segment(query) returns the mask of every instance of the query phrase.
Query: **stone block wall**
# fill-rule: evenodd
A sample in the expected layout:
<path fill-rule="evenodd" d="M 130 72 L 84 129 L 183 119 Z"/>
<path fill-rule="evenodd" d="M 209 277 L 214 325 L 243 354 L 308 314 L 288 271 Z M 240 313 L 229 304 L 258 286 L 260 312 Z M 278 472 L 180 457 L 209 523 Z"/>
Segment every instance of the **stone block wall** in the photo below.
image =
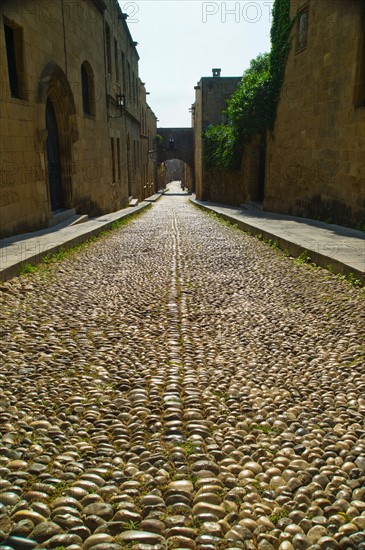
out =
<path fill-rule="evenodd" d="M 4 0 L 0 6 L 0 79 L 1 84 L 0 121 L 0 149 L 1 155 L 0 178 L 0 237 L 7 236 L 48 226 L 53 215 L 50 198 L 47 150 L 46 106 L 48 98 L 52 103 L 57 121 L 60 153 L 63 206 L 91 216 L 118 209 L 127 205 L 130 196 L 143 198 L 149 154 L 142 150 L 142 142 L 153 142 L 156 130 L 150 119 L 146 138 L 141 136 L 141 114 L 147 109 L 146 96 L 140 93 L 138 71 L 138 53 L 121 10 L 114 0 L 81 0 L 77 2 L 22 0 L 15 2 Z M 5 27 L 11 28 L 16 42 L 16 65 L 21 89 L 14 93 L 11 85 L 8 68 L 9 47 L 5 37 Z M 82 65 L 88 68 L 89 102 L 90 112 L 85 112 L 81 69 Z M 117 103 L 118 93 L 125 99 L 122 112 Z M 107 45 L 106 25 L 109 29 L 110 45 Z"/>
<path fill-rule="evenodd" d="M 273 134 L 268 136 L 264 208 L 268 210 L 330 221 L 345 225 L 356 225 L 365 219 L 365 3 L 355 0 L 332 0 L 311 0 L 306 2 L 291 1 L 291 18 L 297 17 L 292 33 L 292 45 L 287 62 L 284 81 Z M 306 44 L 302 48 L 298 43 L 300 17 L 306 10 L 308 15 Z M 301 32 L 306 32 L 306 22 Z"/>
<path fill-rule="evenodd" d="M 204 178 L 209 184 L 209 193 L 206 200 L 219 203 L 231 205 L 240 205 L 249 201 L 255 201 L 259 199 L 260 152 L 259 138 L 254 138 L 250 144 L 246 146 L 242 157 L 241 170 L 227 172 L 225 169 L 219 169 L 203 170 Z"/>

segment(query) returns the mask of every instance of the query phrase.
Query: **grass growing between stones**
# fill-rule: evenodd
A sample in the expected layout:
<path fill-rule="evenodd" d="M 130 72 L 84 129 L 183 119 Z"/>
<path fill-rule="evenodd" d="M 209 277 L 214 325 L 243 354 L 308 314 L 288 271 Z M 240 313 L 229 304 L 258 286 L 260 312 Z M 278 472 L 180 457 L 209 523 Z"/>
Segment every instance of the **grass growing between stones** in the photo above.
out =
<path fill-rule="evenodd" d="M 356 278 L 356 277 L 351 271 L 351 273 L 344 275 L 339 274 L 337 277 L 340 280 L 342 280 L 356 287 L 362 287 L 364 286 L 361 280 Z M 365 293 L 365 289 L 364 287 L 364 291 Z"/>
<path fill-rule="evenodd" d="M 254 235 L 250 234 L 253 236 L 258 240 L 259 240 L 268 245 L 275 250 L 280 251 L 281 251 L 279 244 L 279 242 L 275 240 L 275 241 L 271 239 L 265 239 L 262 234 L 258 234 Z"/>
<path fill-rule="evenodd" d="M 28 263 L 21 265 L 19 272 L 19 275 L 27 275 L 35 273 L 37 270 L 37 266 L 33 266 L 32 264 Z"/>
<path fill-rule="evenodd" d="M 213 211 L 209 210 L 207 210 L 198 204 L 194 202 L 190 202 L 193 206 L 194 207 L 201 211 L 203 211 L 206 215 L 222 224 L 235 229 L 239 229 L 237 224 L 225 219 L 219 214 Z"/>
<path fill-rule="evenodd" d="M 238 225 L 235 223 L 222 217 L 222 216 L 214 212 L 210 211 L 208 211 L 207 214 L 209 217 L 217 221 L 221 224 L 234 229 L 238 229 Z"/>
<path fill-rule="evenodd" d="M 279 513 L 269 516 L 270 521 L 275 525 L 279 522 L 279 520 L 285 517 L 288 517 L 288 511 L 284 509 Z"/>
<path fill-rule="evenodd" d="M 199 446 L 192 441 L 186 441 L 181 444 L 181 446 L 185 451 L 187 456 L 189 456 L 193 454 L 198 450 Z"/>
<path fill-rule="evenodd" d="M 303 264 L 308 264 L 312 263 L 311 257 L 310 256 L 310 252 L 307 250 L 303 250 L 303 251 L 295 260 L 296 263 Z"/>
<path fill-rule="evenodd" d="M 253 424 L 249 427 L 250 431 L 258 430 L 261 431 L 266 434 L 275 433 L 279 433 L 279 431 L 277 429 L 270 426 L 264 426 L 257 424 Z"/>

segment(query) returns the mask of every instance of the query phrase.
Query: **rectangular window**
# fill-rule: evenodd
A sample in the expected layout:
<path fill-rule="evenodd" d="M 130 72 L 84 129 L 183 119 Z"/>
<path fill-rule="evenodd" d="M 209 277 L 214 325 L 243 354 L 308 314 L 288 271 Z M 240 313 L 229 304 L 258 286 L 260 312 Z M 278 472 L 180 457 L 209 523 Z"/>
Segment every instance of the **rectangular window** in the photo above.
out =
<path fill-rule="evenodd" d="M 115 182 L 116 180 L 115 175 L 116 177 L 115 162 L 115 157 L 114 142 L 114 138 L 111 138 L 111 151 L 112 169 L 112 181 Z"/>
<path fill-rule="evenodd" d="M 86 68 L 84 64 L 81 67 L 81 84 L 82 92 L 83 112 L 86 114 L 91 115 L 90 103 L 89 84 L 89 80 Z"/>
<path fill-rule="evenodd" d="M 127 70 L 128 84 L 128 96 L 130 100 L 132 96 L 131 81 L 131 72 L 130 65 L 128 62 L 127 66 Z"/>
<path fill-rule="evenodd" d="M 9 82 L 11 94 L 12 97 L 21 99 L 25 99 L 25 83 L 24 60 L 23 37 L 23 31 L 20 27 L 11 25 L 10 23 L 4 22 L 4 29 L 6 50 L 8 69 Z"/>
<path fill-rule="evenodd" d="M 107 71 L 109 75 L 112 75 L 112 67 L 111 46 L 111 40 L 110 29 L 109 25 L 105 22 L 105 27 L 106 47 L 106 55 L 107 67 Z"/>
<path fill-rule="evenodd" d="M 365 16 L 363 16 L 360 26 L 359 45 L 357 59 L 357 73 L 356 78 L 355 101 L 355 107 L 365 107 Z"/>
<path fill-rule="evenodd" d="M 309 10 L 307 6 L 304 10 L 303 8 L 298 15 L 297 24 L 296 52 L 299 52 L 303 50 L 307 47 L 308 39 L 308 30 L 309 14 Z"/>
<path fill-rule="evenodd" d="M 116 79 L 117 83 L 119 83 L 119 79 L 120 73 L 119 68 L 118 49 L 118 44 L 116 39 L 114 39 L 114 44 L 115 62 L 115 67 Z"/>
<path fill-rule="evenodd" d="M 120 183 L 121 179 L 121 159 L 120 142 L 120 138 L 117 138 L 117 166 L 118 180 Z"/>
<path fill-rule="evenodd" d="M 123 51 L 121 51 L 121 55 L 122 71 L 122 88 L 125 94 L 126 91 L 126 87 L 125 72 L 125 56 Z"/>

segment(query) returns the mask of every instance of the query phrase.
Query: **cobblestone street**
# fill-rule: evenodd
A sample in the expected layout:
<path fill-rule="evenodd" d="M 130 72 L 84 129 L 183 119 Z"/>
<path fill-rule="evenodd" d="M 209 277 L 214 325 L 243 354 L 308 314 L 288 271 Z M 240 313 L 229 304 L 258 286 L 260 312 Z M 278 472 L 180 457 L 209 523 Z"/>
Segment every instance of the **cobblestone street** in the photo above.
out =
<path fill-rule="evenodd" d="M 176 186 L 142 215 L 63 260 L 6 283 L 0 296 L 2 333 L 0 385 L 0 550 L 23 550 L 37 548 L 78 550 L 151 549 L 281 549 L 365 549 L 365 344 L 364 292 L 325 271 L 304 265 L 194 207 Z"/>

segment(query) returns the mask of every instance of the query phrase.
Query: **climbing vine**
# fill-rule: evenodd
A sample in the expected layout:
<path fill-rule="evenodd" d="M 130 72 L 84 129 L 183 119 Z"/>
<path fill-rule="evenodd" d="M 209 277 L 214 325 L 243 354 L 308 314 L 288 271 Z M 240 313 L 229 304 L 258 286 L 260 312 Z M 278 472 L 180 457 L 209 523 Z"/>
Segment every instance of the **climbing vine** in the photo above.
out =
<path fill-rule="evenodd" d="M 157 133 L 156 134 L 155 136 L 156 140 L 157 146 L 161 146 L 164 141 L 164 137 L 161 135 Z"/>
<path fill-rule="evenodd" d="M 224 124 L 217 126 L 209 126 L 204 134 L 204 150 L 205 168 L 212 168 L 216 166 L 220 166 L 228 170 L 238 169 L 240 161 L 239 146 L 236 133 L 232 125 Z"/>
<path fill-rule="evenodd" d="M 271 76 L 271 83 L 272 117 L 269 125 L 269 129 L 273 129 L 276 114 L 276 110 L 280 95 L 285 69 L 287 59 L 290 48 L 290 34 L 293 21 L 290 20 L 290 0 L 275 0 L 273 10 L 273 20 L 271 30 L 270 74 Z"/>
<path fill-rule="evenodd" d="M 273 10 L 273 20 L 271 30 L 271 49 L 270 53 L 261 54 L 251 61 L 250 66 L 245 72 L 235 92 L 228 101 L 226 110 L 227 124 L 208 127 L 203 135 L 204 145 L 204 161 L 206 168 L 221 167 L 227 170 L 234 170 L 239 168 L 244 147 L 250 142 L 254 135 L 261 135 L 261 142 L 265 141 L 266 130 L 273 129 L 279 97 L 283 80 L 286 62 L 290 46 L 290 0 L 275 0 Z"/>

